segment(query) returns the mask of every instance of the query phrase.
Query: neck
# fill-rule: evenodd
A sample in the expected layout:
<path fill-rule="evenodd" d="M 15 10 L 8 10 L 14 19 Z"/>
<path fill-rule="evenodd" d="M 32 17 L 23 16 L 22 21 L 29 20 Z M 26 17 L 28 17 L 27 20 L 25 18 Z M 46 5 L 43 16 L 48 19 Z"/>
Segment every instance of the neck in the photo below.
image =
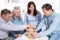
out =
<path fill-rule="evenodd" d="M 29 14 L 33 16 L 33 12 L 32 12 Z"/>

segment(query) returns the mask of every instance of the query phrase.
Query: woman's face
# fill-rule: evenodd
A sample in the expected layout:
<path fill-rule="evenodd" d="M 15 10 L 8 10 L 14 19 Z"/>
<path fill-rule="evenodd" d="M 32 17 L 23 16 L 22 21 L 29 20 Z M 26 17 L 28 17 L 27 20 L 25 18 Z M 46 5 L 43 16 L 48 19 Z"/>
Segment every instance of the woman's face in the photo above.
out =
<path fill-rule="evenodd" d="M 32 3 L 31 6 L 30 5 L 29 9 L 32 13 L 34 10 L 34 5 Z"/>

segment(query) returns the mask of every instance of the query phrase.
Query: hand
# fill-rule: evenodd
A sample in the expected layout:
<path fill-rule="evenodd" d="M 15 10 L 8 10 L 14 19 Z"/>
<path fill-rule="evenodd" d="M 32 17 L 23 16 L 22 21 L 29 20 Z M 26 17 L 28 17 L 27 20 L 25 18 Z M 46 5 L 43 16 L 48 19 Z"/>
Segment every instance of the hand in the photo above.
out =
<path fill-rule="evenodd" d="M 26 30 L 27 32 L 30 26 L 30 24 L 28 24 L 26 28 Z"/>
<path fill-rule="evenodd" d="M 39 34 L 38 33 L 34 33 L 33 36 L 33 38 L 38 38 L 39 36 Z"/>
<path fill-rule="evenodd" d="M 17 38 L 22 36 L 22 34 L 17 34 L 15 35 Z"/>
<path fill-rule="evenodd" d="M 36 28 L 34 25 L 30 24 L 28 24 L 26 30 L 27 31 L 31 28 L 37 29 Z"/>

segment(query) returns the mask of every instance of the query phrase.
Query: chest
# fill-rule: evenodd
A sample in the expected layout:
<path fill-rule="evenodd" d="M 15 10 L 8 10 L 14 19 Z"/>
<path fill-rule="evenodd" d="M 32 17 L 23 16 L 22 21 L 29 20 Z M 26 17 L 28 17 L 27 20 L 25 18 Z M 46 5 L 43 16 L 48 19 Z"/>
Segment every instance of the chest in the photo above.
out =
<path fill-rule="evenodd" d="M 28 19 L 27 17 L 28 21 L 33 21 L 31 22 L 35 21 L 34 22 L 38 21 L 38 17 L 34 16 L 32 16 L 28 15 Z"/>
<path fill-rule="evenodd" d="M 48 25 L 52 24 L 53 22 L 53 18 L 45 18 L 44 21 L 45 24 Z"/>

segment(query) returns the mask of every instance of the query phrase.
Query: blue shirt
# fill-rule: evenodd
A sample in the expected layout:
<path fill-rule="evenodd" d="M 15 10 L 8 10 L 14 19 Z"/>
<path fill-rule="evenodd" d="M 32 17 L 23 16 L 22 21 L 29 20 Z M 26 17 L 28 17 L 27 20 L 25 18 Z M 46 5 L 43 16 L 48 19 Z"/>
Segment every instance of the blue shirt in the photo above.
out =
<path fill-rule="evenodd" d="M 27 14 L 29 13 L 25 14 L 25 23 L 28 24 L 32 24 L 36 26 L 38 26 L 38 25 L 40 22 L 42 18 L 42 16 L 40 12 L 39 13 L 38 11 L 36 16 L 34 16 Z"/>
<path fill-rule="evenodd" d="M 8 32 L 11 31 L 17 31 L 22 30 L 26 28 L 26 25 L 16 25 L 14 24 L 9 20 L 7 23 L 1 16 L 0 14 L 0 39 L 4 39 L 8 37 Z M 21 27 L 22 27 L 22 28 L 21 29 Z"/>
<path fill-rule="evenodd" d="M 45 16 L 44 16 L 37 29 L 37 30 L 41 29 L 45 24 L 47 29 L 44 31 L 39 33 L 40 36 L 44 36 L 48 35 L 52 33 L 55 33 L 60 32 L 60 15 L 59 15 L 55 12 L 53 11 L 52 15 L 47 17 Z M 47 21 L 47 19 L 48 19 L 48 20 Z M 49 22 L 48 23 L 48 21 L 49 21 Z"/>
<path fill-rule="evenodd" d="M 15 15 L 14 18 L 11 18 L 12 23 L 14 23 L 16 25 L 24 25 L 25 24 L 21 18 L 17 18 Z"/>

